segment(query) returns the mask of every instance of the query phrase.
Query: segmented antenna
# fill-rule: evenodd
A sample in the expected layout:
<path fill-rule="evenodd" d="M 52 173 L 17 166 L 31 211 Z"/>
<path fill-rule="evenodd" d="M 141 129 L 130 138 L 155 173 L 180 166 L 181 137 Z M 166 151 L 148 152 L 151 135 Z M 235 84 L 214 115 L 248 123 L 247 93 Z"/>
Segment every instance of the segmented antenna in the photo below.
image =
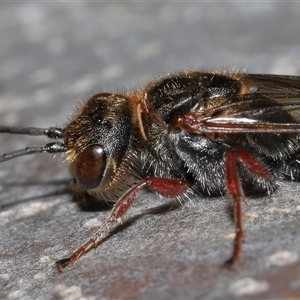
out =
<path fill-rule="evenodd" d="M 61 142 L 52 142 L 40 147 L 29 147 L 12 152 L 4 154 L 0 156 L 0 163 L 9 160 L 19 157 L 27 155 L 42 153 L 53 153 L 51 154 L 66 152 L 67 148 L 65 144 Z M 21 127 L 0 126 L 0 133 L 21 134 L 29 135 L 34 136 L 39 136 L 43 135 L 48 137 L 52 139 L 61 139 L 63 136 L 63 129 L 55 127 L 43 128 L 29 127 L 25 128 Z"/>
<path fill-rule="evenodd" d="M 64 129 L 55 127 L 43 128 L 29 127 L 25 128 L 21 127 L 16 127 L 4 126 L 0 125 L 0 133 L 20 134 L 35 136 L 39 136 L 44 135 L 52 139 L 58 139 L 63 137 L 63 130 Z"/>

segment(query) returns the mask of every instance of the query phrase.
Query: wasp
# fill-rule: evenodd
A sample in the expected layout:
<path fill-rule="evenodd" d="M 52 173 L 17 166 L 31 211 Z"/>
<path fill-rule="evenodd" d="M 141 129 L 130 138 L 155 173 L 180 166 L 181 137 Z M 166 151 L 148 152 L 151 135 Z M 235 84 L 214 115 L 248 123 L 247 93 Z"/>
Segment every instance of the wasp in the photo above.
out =
<path fill-rule="evenodd" d="M 0 132 L 33 135 L 44 135 L 54 140 L 41 147 L 30 147 L 0 156 L 0 163 L 20 156 L 41 153 L 63 153 L 72 178 L 72 190 L 77 197 L 110 202 L 115 204 L 103 225 L 92 237 L 69 256 L 56 262 L 56 266 L 61 270 L 81 257 L 84 253 L 97 246 L 114 224 L 121 222 L 126 212 L 144 189 L 149 189 L 163 197 L 174 198 L 182 202 L 192 196 L 199 198 L 211 195 L 221 195 L 226 194 L 232 199 L 235 225 L 235 235 L 232 255 L 228 262 L 233 265 L 241 259 L 241 246 L 244 234 L 241 203 L 245 198 L 244 193 L 272 193 L 282 179 L 300 180 L 300 77 L 294 76 L 269 75 L 217 72 L 203 72 L 190 70 L 164 76 L 152 81 L 143 89 L 139 89 L 123 94 L 99 93 L 90 98 L 83 107 L 79 108 L 73 120 L 64 128 L 50 127 L 45 129 L 32 127 L 28 128 L 1 126 Z"/>

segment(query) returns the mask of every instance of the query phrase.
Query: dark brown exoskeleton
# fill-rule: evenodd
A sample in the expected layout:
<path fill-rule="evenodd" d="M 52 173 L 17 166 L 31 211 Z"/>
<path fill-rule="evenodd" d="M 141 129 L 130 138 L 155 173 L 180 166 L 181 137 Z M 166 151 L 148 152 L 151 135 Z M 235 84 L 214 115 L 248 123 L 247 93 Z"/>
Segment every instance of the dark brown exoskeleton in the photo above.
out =
<path fill-rule="evenodd" d="M 112 224 L 121 219 L 144 188 L 148 187 L 160 195 L 166 197 L 173 197 L 183 201 L 191 195 L 220 195 L 226 192 L 233 200 L 236 233 L 231 263 L 237 262 L 241 255 L 241 243 L 244 236 L 241 203 L 244 198 L 243 190 L 270 193 L 277 187 L 277 181 L 285 177 L 294 180 L 300 180 L 299 166 L 300 152 L 300 77 L 267 75 L 219 73 L 208 73 L 193 71 L 188 71 L 162 77 L 153 81 L 143 90 L 138 90 L 125 94 L 115 94 L 103 93 L 95 95 L 79 110 L 71 123 L 62 129 L 52 127 L 47 129 L 0 126 L 0 132 L 5 132 L 35 135 L 45 135 L 51 138 L 64 140 L 47 144 L 42 147 L 28 148 L 0 156 L 0 162 L 27 154 L 64 152 L 73 180 L 74 192 L 78 197 L 87 195 L 91 198 L 115 203 L 114 207 L 101 228 L 69 257 L 56 263 L 60 270 L 76 260 L 91 248 L 96 247 Z"/>

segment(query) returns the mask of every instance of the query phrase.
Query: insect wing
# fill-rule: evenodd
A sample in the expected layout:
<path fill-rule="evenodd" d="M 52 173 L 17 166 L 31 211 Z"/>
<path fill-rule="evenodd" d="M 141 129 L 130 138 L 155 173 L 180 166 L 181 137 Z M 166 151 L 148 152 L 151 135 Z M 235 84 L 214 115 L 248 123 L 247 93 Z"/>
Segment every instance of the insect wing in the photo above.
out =
<path fill-rule="evenodd" d="M 290 76 L 263 75 L 247 74 L 240 78 L 242 84 L 241 93 L 238 97 L 238 103 L 231 104 L 235 106 L 240 104 L 240 109 L 236 109 L 236 113 L 231 114 L 231 117 L 244 117 L 264 122 L 283 123 L 300 123 L 300 77 Z"/>
<path fill-rule="evenodd" d="M 239 93 L 226 95 L 226 99 L 220 98 L 219 100 L 217 97 L 207 101 L 206 108 L 199 109 L 197 105 L 192 112 L 192 117 L 188 114 L 190 119 L 190 123 L 194 130 L 190 131 L 201 133 L 205 132 L 224 133 L 284 133 L 300 133 L 300 78 L 292 76 L 260 75 L 242 75 L 239 79 L 241 86 Z"/>

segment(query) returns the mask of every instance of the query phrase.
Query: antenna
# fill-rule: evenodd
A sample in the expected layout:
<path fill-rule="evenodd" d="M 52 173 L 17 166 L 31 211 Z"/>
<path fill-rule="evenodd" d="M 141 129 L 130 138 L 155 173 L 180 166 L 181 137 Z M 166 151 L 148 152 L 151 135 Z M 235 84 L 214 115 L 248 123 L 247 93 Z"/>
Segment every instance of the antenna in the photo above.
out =
<path fill-rule="evenodd" d="M 20 134 L 35 136 L 39 136 L 44 135 L 52 139 L 56 139 L 63 138 L 63 133 L 64 129 L 55 127 L 44 128 L 28 127 L 27 128 L 21 127 L 16 127 L 4 126 L 0 125 L 0 133 Z"/>
<path fill-rule="evenodd" d="M 64 143 L 60 142 L 51 142 L 43 146 L 37 147 L 29 147 L 12 152 L 0 155 L 0 163 L 19 157 L 27 155 L 42 153 L 54 153 L 52 154 L 65 152 L 67 151 L 67 147 Z M 48 137 L 52 139 L 59 139 L 63 138 L 64 129 L 55 127 L 44 128 L 28 127 L 27 128 L 21 127 L 0 126 L 0 133 L 19 134 L 29 135 L 34 136 L 39 136 L 43 135 Z"/>

